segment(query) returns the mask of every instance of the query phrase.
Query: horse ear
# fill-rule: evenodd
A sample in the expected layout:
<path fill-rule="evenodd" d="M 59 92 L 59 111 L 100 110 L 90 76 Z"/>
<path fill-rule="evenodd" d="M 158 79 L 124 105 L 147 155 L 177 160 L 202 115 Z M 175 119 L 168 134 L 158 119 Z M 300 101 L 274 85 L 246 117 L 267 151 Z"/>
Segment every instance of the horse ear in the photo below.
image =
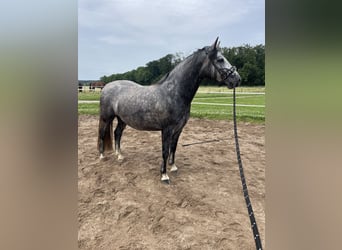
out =
<path fill-rule="evenodd" d="M 217 50 L 218 49 L 219 43 L 218 41 L 219 37 L 217 37 L 215 41 L 211 47 L 212 50 Z"/>

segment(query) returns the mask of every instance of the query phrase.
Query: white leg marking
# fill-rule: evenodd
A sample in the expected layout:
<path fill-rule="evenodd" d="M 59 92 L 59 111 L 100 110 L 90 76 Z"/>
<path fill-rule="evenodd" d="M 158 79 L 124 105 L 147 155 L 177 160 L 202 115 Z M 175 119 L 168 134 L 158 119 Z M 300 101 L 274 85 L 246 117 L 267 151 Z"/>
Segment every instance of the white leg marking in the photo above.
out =
<path fill-rule="evenodd" d="M 118 156 L 118 160 L 123 160 L 124 158 L 124 156 L 123 155 L 119 153 Z"/>
<path fill-rule="evenodd" d="M 173 172 L 177 171 L 178 169 L 176 165 L 174 163 L 171 167 L 170 171 Z"/>
<path fill-rule="evenodd" d="M 100 160 L 104 158 L 103 154 L 100 154 Z"/>
<path fill-rule="evenodd" d="M 169 178 L 167 174 L 162 174 L 161 181 L 165 181 L 169 180 Z"/>
<path fill-rule="evenodd" d="M 115 150 L 115 155 L 117 155 L 118 159 L 119 160 L 123 160 L 124 158 L 124 157 L 119 150 Z"/>

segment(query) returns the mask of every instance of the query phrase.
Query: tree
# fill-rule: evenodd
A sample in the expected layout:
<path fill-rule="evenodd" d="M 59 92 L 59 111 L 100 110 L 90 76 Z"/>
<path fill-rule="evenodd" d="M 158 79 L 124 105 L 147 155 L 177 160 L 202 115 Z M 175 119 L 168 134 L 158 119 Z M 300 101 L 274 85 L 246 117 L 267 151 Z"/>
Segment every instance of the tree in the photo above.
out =
<path fill-rule="evenodd" d="M 258 45 L 253 47 L 247 44 L 242 46 L 229 48 L 225 47 L 222 48 L 222 52 L 232 65 L 236 66 L 239 73 L 242 78 L 242 85 L 265 85 L 265 45 Z M 157 60 L 151 61 L 144 66 L 139 67 L 136 69 L 120 74 L 113 74 L 109 76 L 103 76 L 99 79 L 106 83 L 116 80 L 121 80 L 123 79 L 135 81 L 143 85 L 148 85 L 156 82 L 169 72 L 179 63 L 184 59 L 183 53 L 177 53 L 173 55 L 169 54 Z M 204 85 L 217 85 L 218 83 L 212 80 L 206 80 L 201 83 Z"/>

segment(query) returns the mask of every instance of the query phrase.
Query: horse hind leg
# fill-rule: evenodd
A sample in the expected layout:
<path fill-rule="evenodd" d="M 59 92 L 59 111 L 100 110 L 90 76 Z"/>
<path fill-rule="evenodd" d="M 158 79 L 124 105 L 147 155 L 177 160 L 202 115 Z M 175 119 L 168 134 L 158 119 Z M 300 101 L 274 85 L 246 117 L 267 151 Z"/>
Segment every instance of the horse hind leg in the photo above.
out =
<path fill-rule="evenodd" d="M 104 157 L 104 152 L 107 151 L 112 151 L 113 149 L 112 142 L 113 140 L 112 135 L 113 131 L 112 128 L 112 124 L 114 117 L 106 118 L 102 116 L 100 116 L 99 124 L 98 141 L 98 148 L 100 155 L 100 159 L 103 159 Z"/>
<path fill-rule="evenodd" d="M 122 134 L 126 126 L 126 123 L 123 122 L 120 117 L 117 117 L 118 121 L 117 127 L 116 128 L 114 132 L 115 138 L 115 154 L 117 155 L 118 159 L 119 160 L 123 160 L 124 158 L 121 153 L 120 145 Z"/>

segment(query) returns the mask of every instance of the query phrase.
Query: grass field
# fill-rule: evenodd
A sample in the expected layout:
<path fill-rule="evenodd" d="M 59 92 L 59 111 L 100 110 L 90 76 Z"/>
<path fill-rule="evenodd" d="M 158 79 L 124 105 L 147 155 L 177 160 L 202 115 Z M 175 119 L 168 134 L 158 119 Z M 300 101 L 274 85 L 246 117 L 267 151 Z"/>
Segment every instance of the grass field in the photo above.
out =
<path fill-rule="evenodd" d="M 191 117 L 214 119 L 232 119 L 232 92 L 226 88 L 222 87 L 200 87 L 195 97 L 192 102 L 191 111 Z M 240 121 L 263 122 L 265 121 L 265 94 L 264 96 L 265 88 L 263 87 L 241 87 L 236 89 L 237 109 L 237 117 Z M 99 111 L 99 103 L 78 103 L 78 114 L 91 114 L 98 115 Z M 78 94 L 78 100 L 91 101 L 99 100 L 100 94 L 99 92 L 82 92 Z M 251 106 L 238 106 L 240 105 L 253 105 Z M 261 93 L 259 94 L 252 94 L 254 93 Z"/>

